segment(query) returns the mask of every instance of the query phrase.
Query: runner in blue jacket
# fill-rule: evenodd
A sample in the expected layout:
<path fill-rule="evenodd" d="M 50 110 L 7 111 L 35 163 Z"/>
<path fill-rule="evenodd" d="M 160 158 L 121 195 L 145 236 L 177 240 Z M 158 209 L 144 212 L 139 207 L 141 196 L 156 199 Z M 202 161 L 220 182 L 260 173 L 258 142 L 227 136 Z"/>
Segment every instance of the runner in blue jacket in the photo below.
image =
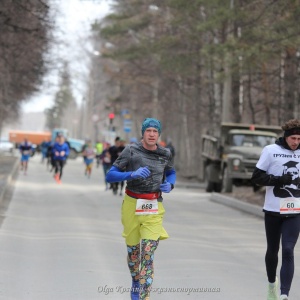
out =
<path fill-rule="evenodd" d="M 54 177 L 56 181 L 60 184 L 64 165 L 65 165 L 67 157 L 68 157 L 70 150 L 68 145 L 65 141 L 65 139 L 63 135 L 62 134 L 58 134 L 58 140 L 53 146 L 52 151 L 55 168 L 55 173 Z"/>

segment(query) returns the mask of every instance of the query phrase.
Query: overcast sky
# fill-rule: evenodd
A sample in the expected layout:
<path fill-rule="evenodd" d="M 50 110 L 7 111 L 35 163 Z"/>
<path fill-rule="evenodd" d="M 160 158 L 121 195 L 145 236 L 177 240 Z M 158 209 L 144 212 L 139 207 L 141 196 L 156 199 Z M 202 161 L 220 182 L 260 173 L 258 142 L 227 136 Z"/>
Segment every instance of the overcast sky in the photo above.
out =
<path fill-rule="evenodd" d="M 56 44 L 53 49 L 54 56 L 57 57 L 63 58 L 69 62 L 71 71 L 75 79 L 76 85 L 76 90 L 74 90 L 74 96 L 79 103 L 84 93 L 84 84 L 82 78 L 88 71 L 88 65 L 89 61 L 84 50 L 85 48 L 90 49 L 92 47 L 82 43 L 83 39 L 89 35 L 90 25 L 95 19 L 99 19 L 106 15 L 110 10 L 109 0 L 52 0 L 53 7 L 58 10 L 56 22 L 58 30 L 55 34 L 64 42 Z M 23 105 L 23 112 L 33 112 L 44 111 L 44 109 L 50 107 L 53 103 L 53 99 L 54 95 L 57 90 L 57 86 L 58 80 L 57 71 L 50 72 L 45 82 L 48 83 L 43 89 L 43 91 L 31 97 L 30 100 Z"/>

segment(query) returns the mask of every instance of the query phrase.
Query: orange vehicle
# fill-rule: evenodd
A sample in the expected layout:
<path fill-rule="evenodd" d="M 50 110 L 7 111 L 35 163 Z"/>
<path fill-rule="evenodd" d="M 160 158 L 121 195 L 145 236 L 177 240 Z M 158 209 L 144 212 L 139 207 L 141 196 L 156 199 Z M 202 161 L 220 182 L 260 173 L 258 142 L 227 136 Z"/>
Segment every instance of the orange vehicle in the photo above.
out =
<path fill-rule="evenodd" d="M 44 140 L 49 141 L 51 140 L 51 132 L 46 131 L 44 132 L 26 131 L 16 130 L 13 130 L 9 131 L 9 141 L 14 144 L 17 149 L 22 142 L 23 142 L 25 138 L 35 146 L 36 146 L 37 150 L 38 150 L 40 145 Z"/>

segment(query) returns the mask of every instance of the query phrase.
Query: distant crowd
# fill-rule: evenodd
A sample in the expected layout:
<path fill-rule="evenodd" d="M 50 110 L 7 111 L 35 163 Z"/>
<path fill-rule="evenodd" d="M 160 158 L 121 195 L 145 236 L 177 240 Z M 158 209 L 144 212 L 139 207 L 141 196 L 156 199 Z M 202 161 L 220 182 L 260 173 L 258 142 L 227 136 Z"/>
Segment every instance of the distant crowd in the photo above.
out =
<path fill-rule="evenodd" d="M 124 181 L 109 184 L 106 180 L 106 174 L 124 149 L 126 145 L 126 141 L 119 137 L 115 137 L 114 144 L 104 141 L 98 141 L 94 145 L 91 140 L 87 139 L 81 150 L 81 154 L 85 166 L 84 173 L 89 179 L 91 176 L 94 163 L 98 169 L 101 164 L 102 165 L 104 176 L 105 190 L 112 190 L 114 195 L 123 195 Z M 44 140 L 39 146 L 41 153 L 41 161 L 43 164 L 46 160 L 47 169 L 54 173 L 53 177 L 58 184 L 61 184 L 62 174 L 63 176 L 63 170 L 70 153 L 70 145 L 62 133 L 58 133 L 54 142 Z M 21 162 L 20 169 L 23 171 L 25 176 L 27 174 L 29 158 L 30 158 L 34 150 L 30 141 L 25 138 L 23 143 L 20 144 Z M 161 140 L 160 145 L 170 149 L 173 157 L 175 156 L 175 149 L 170 139 L 167 144 Z M 140 142 L 137 138 L 131 138 L 129 142 L 131 144 Z"/>

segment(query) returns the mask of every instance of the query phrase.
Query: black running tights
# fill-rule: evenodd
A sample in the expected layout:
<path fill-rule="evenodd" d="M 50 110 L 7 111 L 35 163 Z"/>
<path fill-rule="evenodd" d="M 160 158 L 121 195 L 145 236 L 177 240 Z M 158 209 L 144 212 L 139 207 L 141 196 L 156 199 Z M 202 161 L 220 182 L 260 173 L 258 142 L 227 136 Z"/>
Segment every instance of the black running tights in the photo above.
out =
<path fill-rule="evenodd" d="M 300 226 L 300 215 L 293 217 L 285 217 L 285 218 L 268 214 L 265 214 L 265 225 L 267 244 L 267 249 L 265 259 L 268 281 L 272 283 L 275 282 L 276 276 L 276 271 L 278 263 L 278 255 L 280 244 L 280 238 L 282 245 L 282 264 L 280 272 L 281 294 L 289 294 L 294 272 L 294 248 L 296 244 L 299 234 Z"/>
<path fill-rule="evenodd" d="M 65 161 L 60 160 L 56 160 L 55 163 L 55 174 L 59 173 L 59 179 L 61 179 L 63 171 L 63 168 L 65 164 Z"/>

